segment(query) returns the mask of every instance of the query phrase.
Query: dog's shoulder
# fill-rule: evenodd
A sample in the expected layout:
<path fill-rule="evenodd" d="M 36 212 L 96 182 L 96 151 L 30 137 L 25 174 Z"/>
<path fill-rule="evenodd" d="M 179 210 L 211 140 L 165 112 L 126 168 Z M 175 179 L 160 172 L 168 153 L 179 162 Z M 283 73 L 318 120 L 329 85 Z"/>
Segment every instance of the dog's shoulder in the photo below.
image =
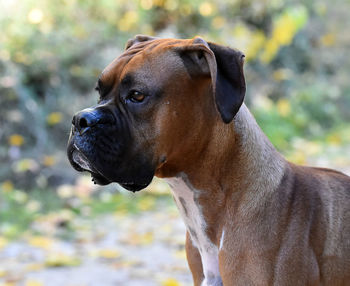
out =
<path fill-rule="evenodd" d="M 291 200 L 295 203 L 304 205 L 321 206 L 330 202 L 332 202 L 339 206 L 344 205 L 344 201 L 347 201 L 350 207 L 350 177 L 341 172 L 331 169 L 303 166 L 297 165 L 290 162 L 285 169 L 285 173 L 278 189 L 279 196 L 283 200 Z"/>
<path fill-rule="evenodd" d="M 299 179 L 305 182 L 304 178 L 309 178 L 309 184 L 313 184 L 318 185 L 319 183 L 323 184 L 327 181 L 329 183 L 325 185 L 340 185 L 344 188 L 350 190 L 350 177 L 347 175 L 339 171 L 333 169 L 317 167 L 303 166 L 298 165 L 290 164 L 296 179 Z"/>

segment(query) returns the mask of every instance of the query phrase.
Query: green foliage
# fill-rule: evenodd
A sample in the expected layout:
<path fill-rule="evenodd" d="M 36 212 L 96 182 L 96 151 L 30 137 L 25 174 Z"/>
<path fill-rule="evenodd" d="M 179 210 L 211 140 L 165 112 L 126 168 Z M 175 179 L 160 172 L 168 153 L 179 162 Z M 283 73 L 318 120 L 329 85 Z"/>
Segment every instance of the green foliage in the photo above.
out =
<path fill-rule="evenodd" d="M 349 39 L 343 31 L 349 24 L 349 18 L 342 15 L 349 7 L 348 1 L 336 6 L 324 0 L 312 1 L 231 1 L 223 0 L 215 1 L 162 0 L 118 1 L 104 0 L 100 1 L 14 0 L 2 5 L 0 23 L 3 32 L 0 36 L 0 161 L 7 163 L 0 166 L 0 183 L 8 182 L 20 189 L 43 189 L 74 182 L 77 174 L 68 167 L 65 151 L 72 115 L 78 110 L 96 103 L 96 97 L 93 93 L 96 78 L 106 64 L 120 54 L 127 39 L 137 34 L 147 34 L 165 37 L 192 37 L 198 34 L 206 39 L 241 49 L 246 55 L 245 71 L 248 90 L 246 100 L 256 115 L 259 122 L 273 142 L 283 152 L 293 148 L 293 139 L 298 138 L 320 142 L 332 134 L 332 138 L 339 137 L 350 117 L 348 109 L 350 102 L 350 85 L 347 77 L 350 61 L 346 55 Z M 342 134 L 338 145 L 348 144 L 349 140 Z M 269 108 L 260 105 L 261 101 L 269 102 Z"/>

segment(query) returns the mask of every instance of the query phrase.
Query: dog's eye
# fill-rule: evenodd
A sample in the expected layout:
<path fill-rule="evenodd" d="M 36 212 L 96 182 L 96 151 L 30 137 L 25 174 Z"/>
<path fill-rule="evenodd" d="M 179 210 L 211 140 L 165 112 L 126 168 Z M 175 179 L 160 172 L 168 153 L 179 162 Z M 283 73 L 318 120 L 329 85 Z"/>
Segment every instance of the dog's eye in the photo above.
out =
<path fill-rule="evenodd" d="M 135 103 L 139 103 L 143 101 L 145 99 L 145 95 L 143 93 L 136 91 L 131 91 L 128 97 L 129 100 Z"/>

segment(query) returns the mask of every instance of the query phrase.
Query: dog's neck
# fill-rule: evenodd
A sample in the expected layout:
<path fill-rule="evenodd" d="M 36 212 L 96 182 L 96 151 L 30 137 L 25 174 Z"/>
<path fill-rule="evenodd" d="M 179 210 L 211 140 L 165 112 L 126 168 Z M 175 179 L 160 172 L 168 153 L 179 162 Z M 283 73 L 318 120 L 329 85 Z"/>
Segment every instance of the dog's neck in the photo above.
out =
<path fill-rule="evenodd" d="M 181 173 L 176 177 L 167 179 L 172 191 L 174 198 L 191 238 L 192 243 L 200 252 L 205 281 L 213 278 L 220 285 L 221 280 L 219 271 L 218 254 L 223 245 L 226 220 L 222 219 L 226 211 L 232 212 L 234 209 L 226 210 L 227 205 L 247 214 L 253 215 L 263 207 L 264 203 L 279 185 L 284 173 L 286 162 L 273 146 L 261 130 L 245 105 L 243 105 L 237 114 L 232 125 L 219 124 L 213 131 L 212 141 L 207 147 L 193 168 Z M 250 201 L 241 206 L 238 201 Z M 229 199 L 233 203 L 226 204 Z"/>
<path fill-rule="evenodd" d="M 181 173 L 186 174 L 187 179 L 196 189 L 205 191 L 214 192 L 219 190 L 225 193 L 240 192 L 264 193 L 275 190 L 278 186 L 282 178 L 286 164 L 286 160 L 277 151 L 258 125 L 247 107 L 243 104 L 236 115 L 232 124 L 224 124 L 220 122 L 213 128 L 211 139 L 206 149 L 202 152 L 197 160 L 191 165 L 191 169 L 185 170 Z M 225 185 L 230 186 L 231 189 L 227 189 Z"/>
<path fill-rule="evenodd" d="M 275 148 L 263 132 L 246 106 L 243 104 L 236 116 L 234 120 L 234 125 L 237 153 L 236 158 L 237 162 L 233 162 L 233 164 L 238 164 L 241 178 L 239 181 L 244 184 L 245 188 L 254 192 L 269 191 L 274 191 L 278 186 L 283 176 L 286 164 L 286 160 L 281 155 Z"/>
<path fill-rule="evenodd" d="M 283 176 L 288 163 L 276 150 L 260 128 L 246 106 L 242 105 L 232 124 L 219 124 L 213 128 L 211 139 L 206 148 L 189 169 L 183 171 L 175 178 L 166 179 L 172 187 L 174 196 L 180 196 L 183 192 L 181 188 L 193 193 L 193 201 L 202 208 L 204 217 L 211 217 L 208 221 L 217 221 L 229 199 L 236 207 L 240 209 L 239 201 L 249 202 L 242 205 L 246 209 L 242 211 L 253 213 L 264 207 L 264 204 L 277 189 Z M 213 227 L 211 237 L 213 239 L 218 236 L 217 227 Z"/>

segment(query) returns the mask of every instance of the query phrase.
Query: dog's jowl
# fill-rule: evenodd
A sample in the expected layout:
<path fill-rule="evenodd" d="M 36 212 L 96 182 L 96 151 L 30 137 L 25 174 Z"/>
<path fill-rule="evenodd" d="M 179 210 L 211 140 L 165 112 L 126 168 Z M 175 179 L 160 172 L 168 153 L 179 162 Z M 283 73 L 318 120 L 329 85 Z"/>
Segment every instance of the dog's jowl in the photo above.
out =
<path fill-rule="evenodd" d="M 195 285 L 277 285 L 350 285 L 350 177 L 334 170 L 299 166 L 286 161 L 275 149 L 261 130 L 243 102 L 246 88 L 243 70 L 244 56 L 241 52 L 196 38 L 187 40 L 161 39 L 144 36 L 137 36 L 127 43 L 125 52 L 105 68 L 100 76 L 96 87 L 100 96 L 97 106 L 78 112 L 74 117 L 67 151 L 70 162 L 76 170 L 90 172 L 95 182 L 99 184 L 118 183 L 130 191 L 138 191 L 146 187 L 154 176 L 165 178 L 171 187 L 175 201 L 187 228 L 186 250 Z"/>

